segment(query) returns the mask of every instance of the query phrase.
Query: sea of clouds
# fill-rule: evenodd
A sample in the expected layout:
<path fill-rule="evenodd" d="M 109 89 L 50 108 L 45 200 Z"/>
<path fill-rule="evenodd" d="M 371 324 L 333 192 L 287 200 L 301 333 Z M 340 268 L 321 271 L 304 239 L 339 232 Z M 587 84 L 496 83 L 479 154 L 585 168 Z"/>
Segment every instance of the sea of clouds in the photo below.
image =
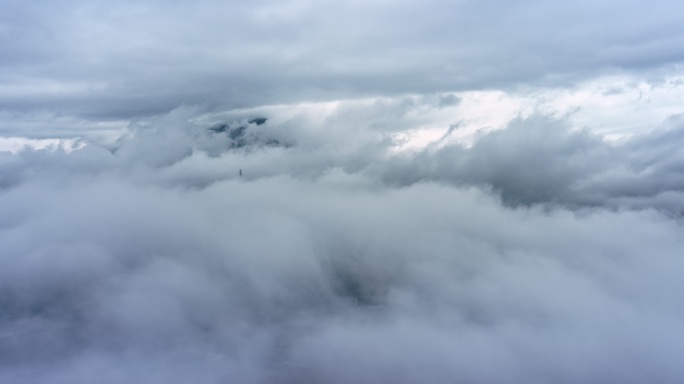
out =
<path fill-rule="evenodd" d="M 114 143 L 83 142 L 72 147 L 29 148 L 0 155 L 0 382 L 9 383 L 467 383 L 680 383 L 684 377 L 684 280 L 684 120 L 676 116 L 650 131 L 614 142 L 576 127 L 562 117 L 537 114 L 512 119 L 505 128 L 478 133 L 471 145 L 451 143 L 398 152 L 399 140 L 386 126 L 378 130 L 369 116 L 339 110 L 316 117 L 297 114 L 268 116 L 265 124 L 249 123 L 254 116 L 230 117 L 231 124 L 246 126 L 246 145 L 236 146 L 230 135 L 209 129 L 221 119 L 201 117 L 191 107 L 178 110 L 131 126 L 129 132 Z"/>

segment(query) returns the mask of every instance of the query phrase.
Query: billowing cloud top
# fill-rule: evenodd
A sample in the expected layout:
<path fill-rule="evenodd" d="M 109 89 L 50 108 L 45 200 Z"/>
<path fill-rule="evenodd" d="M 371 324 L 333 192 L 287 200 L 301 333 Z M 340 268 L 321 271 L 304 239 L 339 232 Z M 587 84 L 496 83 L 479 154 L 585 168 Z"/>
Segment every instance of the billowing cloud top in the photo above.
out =
<path fill-rule="evenodd" d="M 482 134 L 473 145 L 446 144 L 417 151 L 396 151 L 396 137 L 375 129 L 375 124 L 345 126 L 334 108 L 321 118 L 331 129 L 323 130 L 314 116 L 275 114 L 266 119 L 235 118 L 222 125 L 214 125 L 215 115 L 197 115 L 197 110 L 184 108 L 138 127 L 109 148 L 87 143 L 77 148 L 26 149 L 0 156 L 0 242 L 2 246 L 0 277 L 0 381 L 16 383 L 161 382 L 330 383 L 576 382 L 677 383 L 684 375 L 678 356 L 684 353 L 684 309 L 681 304 L 684 194 L 684 126 L 679 119 L 653 132 L 613 143 L 554 117 L 538 115 L 512 120 L 504 129 Z"/>

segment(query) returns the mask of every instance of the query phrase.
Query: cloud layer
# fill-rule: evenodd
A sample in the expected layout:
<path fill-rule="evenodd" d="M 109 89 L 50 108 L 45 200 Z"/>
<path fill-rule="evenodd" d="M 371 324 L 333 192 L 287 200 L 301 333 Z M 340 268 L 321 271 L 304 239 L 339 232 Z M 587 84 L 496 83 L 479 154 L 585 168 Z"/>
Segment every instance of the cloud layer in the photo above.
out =
<path fill-rule="evenodd" d="M 681 64 L 684 30 L 679 21 L 679 2 L 668 0 L 646 3 L 639 1 L 576 2 L 562 5 L 536 1 L 430 1 L 418 3 L 405 1 L 258 1 L 246 5 L 235 2 L 202 1 L 86 2 L 78 0 L 32 3 L 3 0 L 0 21 L 0 69 L 0 106 L 21 114 L 54 113 L 97 121 L 127 119 L 167 112 L 183 104 L 232 108 L 362 96 L 509 88 L 518 85 L 566 85 L 579 80 L 613 71 L 644 72 L 657 79 L 663 70 Z"/>
<path fill-rule="evenodd" d="M 674 0 L 549 3 L 536 0 L 506 1 L 260 1 L 245 3 L 218 1 L 0 1 L 0 284 L 0 382 L 35 384 L 110 383 L 540 383 L 681 383 L 684 376 L 684 307 L 682 303 L 684 184 L 683 42 L 680 4 Z"/>
<path fill-rule="evenodd" d="M 368 124 L 351 133 L 332 112 L 321 126 L 308 116 L 272 116 L 261 126 L 238 119 L 252 135 L 288 141 L 288 146 L 268 146 L 260 139 L 236 149 L 226 133 L 211 132 L 209 119 L 186 107 L 139 126 L 113 146 L 86 145 L 79 150 L 26 149 L 15 154 L 0 153 L 0 264 L 0 381 L 16 383 L 181 383 L 192 381 L 211 383 L 404 383 L 425 382 L 532 383 L 680 382 L 684 371 L 679 361 L 684 344 L 681 271 L 684 267 L 682 225 L 682 123 L 675 117 L 658 130 L 620 142 L 607 142 L 560 119 L 540 115 L 512 120 L 505 129 L 485 133 L 470 147 L 451 145 L 414 152 L 395 152 L 395 137 Z"/>

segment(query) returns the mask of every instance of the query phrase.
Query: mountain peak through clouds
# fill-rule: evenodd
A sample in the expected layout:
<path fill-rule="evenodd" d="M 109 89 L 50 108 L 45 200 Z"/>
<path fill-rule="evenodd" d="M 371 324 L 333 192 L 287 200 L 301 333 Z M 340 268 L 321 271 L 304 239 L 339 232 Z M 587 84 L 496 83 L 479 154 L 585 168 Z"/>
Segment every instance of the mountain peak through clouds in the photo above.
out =
<path fill-rule="evenodd" d="M 257 117 L 248 120 L 246 123 L 243 121 L 236 121 L 225 123 L 220 123 L 212 126 L 208 129 L 215 134 L 220 135 L 225 135 L 230 139 L 229 148 L 240 148 L 262 146 L 288 146 L 292 144 L 285 144 L 272 136 L 272 132 L 258 128 L 266 123 L 268 119 L 263 117 Z"/>

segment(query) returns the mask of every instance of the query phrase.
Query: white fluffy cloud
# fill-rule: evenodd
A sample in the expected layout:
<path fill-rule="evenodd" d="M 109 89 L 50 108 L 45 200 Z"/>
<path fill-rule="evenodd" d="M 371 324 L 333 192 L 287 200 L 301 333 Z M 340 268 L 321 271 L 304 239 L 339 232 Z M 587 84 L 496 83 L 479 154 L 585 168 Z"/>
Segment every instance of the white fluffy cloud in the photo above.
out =
<path fill-rule="evenodd" d="M 194 110 L 182 109 L 139 127 L 113 149 L 92 144 L 76 150 L 32 149 L 1 155 L 0 242 L 3 246 L 0 275 L 0 380 L 15 383 L 136 382 L 358 383 L 409 382 L 678 382 L 684 375 L 681 364 L 684 311 L 681 306 L 681 207 L 680 126 L 620 143 L 608 143 L 586 132 L 569 130 L 566 122 L 538 116 L 511 122 L 507 128 L 484 135 L 471 148 L 453 146 L 400 153 L 369 124 L 350 140 L 343 129 L 328 131 L 302 117 L 272 119 L 261 125 L 247 123 L 247 131 L 290 139 L 288 146 L 267 145 L 263 140 L 235 149 L 227 132 L 213 133 Z"/>

